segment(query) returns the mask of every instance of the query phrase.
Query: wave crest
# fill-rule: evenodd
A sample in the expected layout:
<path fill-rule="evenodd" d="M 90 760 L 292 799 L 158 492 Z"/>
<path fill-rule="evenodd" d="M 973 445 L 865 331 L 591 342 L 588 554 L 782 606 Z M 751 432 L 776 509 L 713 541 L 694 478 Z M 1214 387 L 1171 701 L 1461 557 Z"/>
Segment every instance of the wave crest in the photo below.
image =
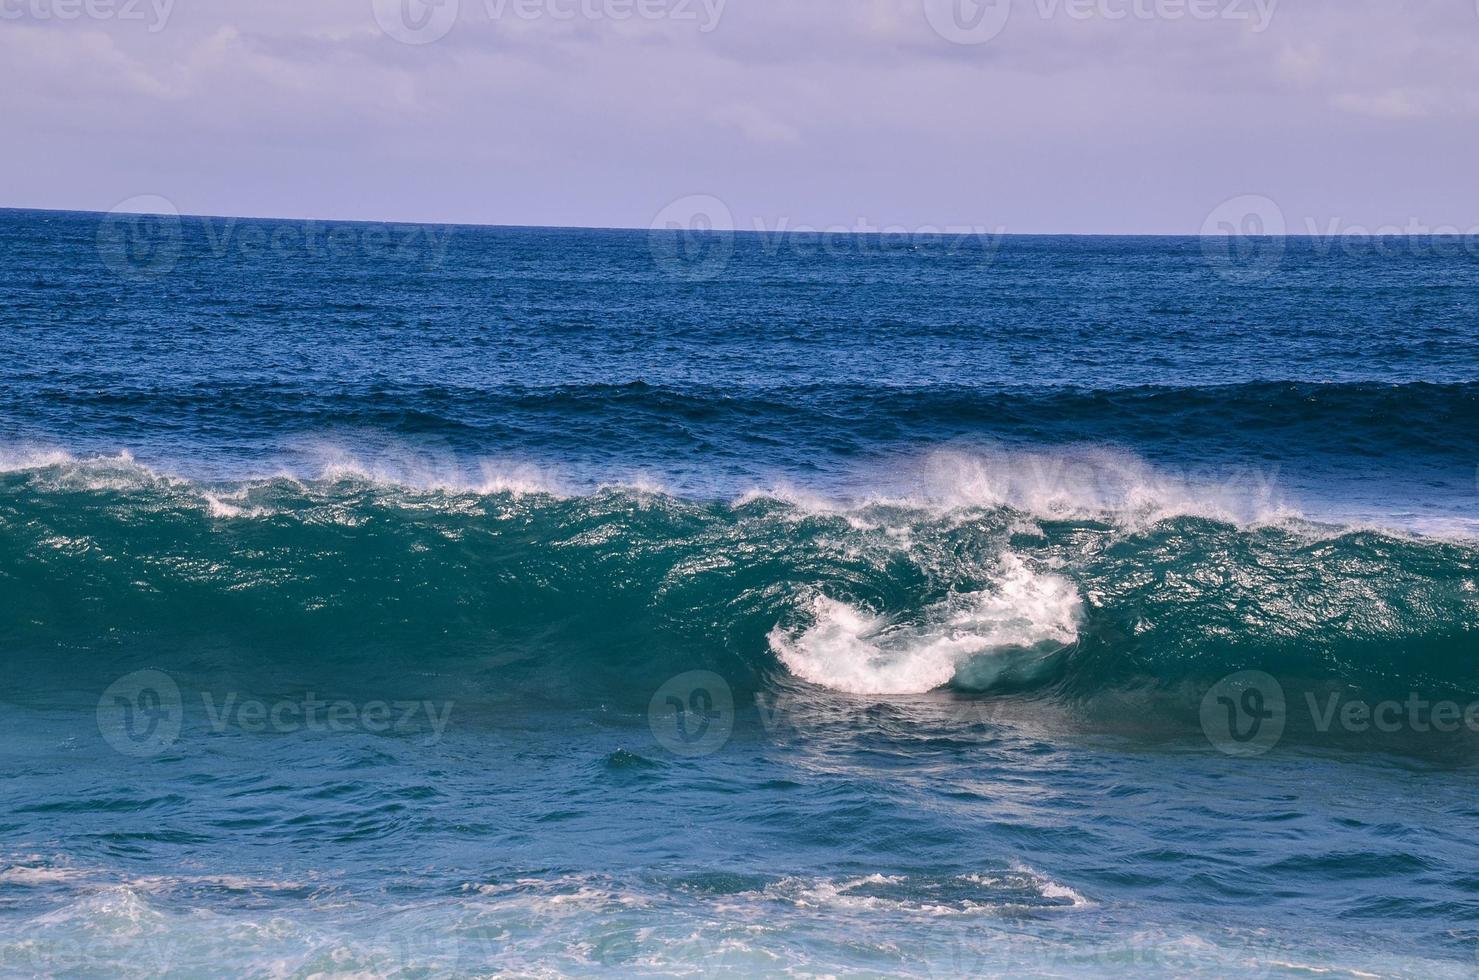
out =
<path fill-rule="evenodd" d="M 924 693 L 954 682 L 973 688 L 990 687 L 1009 675 L 1033 672 L 1033 666 L 1075 641 L 1083 607 L 1076 589 L 1062 577 L 1032 571 L 1018 555 L 1006 554 L 991 589 L 954 596 L 925 610 L 920 622 L 896 624 L 820 594 L 812 599 L 813 624 L 793 634 L 778 627 L 767 636 L 772 650 L 795 675 L 807 681 L 847 693 L 871 695 Z"/>
<path fill-rule="evenodd" d="M 1242 669 L 1448 694 L 1473 690 L 1472 639 L 1479 630 L 1479 554 L 1471 540 L 1437 540 L 1288 521 L 1246 525 L 1201 514 L 1154 518 L 1180 499 L 1143 486 L 1112 498 L 1041 496 L 995 483 L 1001 466 L 979 460 L 939 462 L 944 492 L 848 505 L 754 497 L 731 504 L 641 488 L 604 488 L 569 497 L 543 491 L 416 489 L 355 471 L 320 483 L 288 477 L 220 484 L 171 477 L 124 456 L 86 459 L 42 455 L 0 477 L 0 618 L 13 624 L 5 643 L 14 658 L 64 677 L 79 658 L 113 656 L 121 663 L 191 661 L 191 649 L 221 644 L 220 623 L 234 623 L 229 644 L 245 662 L 272 655 L 305 663 L 443 660 L 499 690 L 528 685 L 574 699 L 588 693 L 573 678 L 617 685 L 642 700 L 673 675 L 700 667 L 724 674 L 742 695 L 789 679 L 859 695 L 1040 689 L 1075 700 L 1111 690 L 1217 677 Z M 1181 510 L 1203 510 L 1195 496 Z"/>

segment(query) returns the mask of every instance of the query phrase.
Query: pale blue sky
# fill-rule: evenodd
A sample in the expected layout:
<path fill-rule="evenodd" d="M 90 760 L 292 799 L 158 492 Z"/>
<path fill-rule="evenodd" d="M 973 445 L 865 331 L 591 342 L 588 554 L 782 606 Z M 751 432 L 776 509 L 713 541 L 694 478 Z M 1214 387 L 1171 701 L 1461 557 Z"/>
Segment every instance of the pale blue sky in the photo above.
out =
<path fill-rule="evenodd" d="M 161 195 L 186 213 L 645 227 L 673 200 L 695 193 L 720 199 L 739 228 L 971 226 L 1013 232 L 1198 232 L 1223 200 L 1250 193 L 1276 201 L 1291 231 L 1385 225 L 1479 227 L 1479 3 L 1463 0 L 1009 0 L 972 11 L 969 0 L 437 0 L 245 0 L 0 0 L 0 108 L 7 136 L 0 162 L 0 205 L 104 210 L 133 195 Z"/>

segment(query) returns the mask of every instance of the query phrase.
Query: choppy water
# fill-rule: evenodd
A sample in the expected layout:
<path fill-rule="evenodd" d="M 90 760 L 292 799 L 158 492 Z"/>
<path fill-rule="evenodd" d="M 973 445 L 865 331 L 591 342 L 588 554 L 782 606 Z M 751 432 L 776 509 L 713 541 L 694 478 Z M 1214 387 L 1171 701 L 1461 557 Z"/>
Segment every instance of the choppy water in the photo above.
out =
<path fill-rule="evenodd" d="M 1286 242 L 1273 252 L 1185 239 L 865 240 L 348 225 L 0 212 L 0 646 L 8 669 L 0 700 L 6 810 L 0 818 L 0 971 L 80 975 L 549 974 L 1183 974 L 1469 976 L 1479 964 L 1479 491 L 1479 260 L 1459 242 Z"/>

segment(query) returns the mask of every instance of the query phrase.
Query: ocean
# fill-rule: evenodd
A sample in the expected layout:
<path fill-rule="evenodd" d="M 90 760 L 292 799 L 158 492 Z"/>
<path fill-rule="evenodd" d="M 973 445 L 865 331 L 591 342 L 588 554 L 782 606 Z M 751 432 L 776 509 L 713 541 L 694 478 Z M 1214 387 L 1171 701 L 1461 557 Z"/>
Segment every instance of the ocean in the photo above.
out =
<path fill-rule="evenodd" d="M 452 227 L 0 210 L 0 752 L 0 971 L 15 976 L 764 976 L 1476 976 L 1479 962 L 1479 250 L 1470 239 L 1245 239 L 797 234 Z"/>

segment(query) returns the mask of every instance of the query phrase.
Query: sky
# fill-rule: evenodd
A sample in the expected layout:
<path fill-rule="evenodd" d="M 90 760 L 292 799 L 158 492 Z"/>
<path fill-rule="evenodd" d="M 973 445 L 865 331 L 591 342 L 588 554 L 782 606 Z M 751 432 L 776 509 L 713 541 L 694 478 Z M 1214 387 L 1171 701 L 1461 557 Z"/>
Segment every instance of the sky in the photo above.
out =
<path fill-rule="evenodd" d="M 100 210 L 161 199 L 184 214 L 642 228 L 695 219 L 750 230 L 813 228 L 974 230 L 1013 233 L 1191 233 L 1228 226 L 1295 232 L 1479 229 L 1479 0 L 0 0 L 0 206 Z"/>

